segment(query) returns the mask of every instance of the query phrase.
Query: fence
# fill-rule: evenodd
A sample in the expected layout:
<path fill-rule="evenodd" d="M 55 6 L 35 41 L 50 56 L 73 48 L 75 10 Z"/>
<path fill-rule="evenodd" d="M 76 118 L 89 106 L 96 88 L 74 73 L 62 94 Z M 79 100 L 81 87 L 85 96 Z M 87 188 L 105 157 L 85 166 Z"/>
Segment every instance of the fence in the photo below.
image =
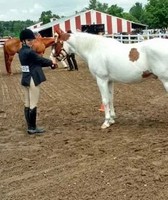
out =
<path fill-rule="evenodd" d="M 128 35 L 122 34 L 106 34 L 105 37 L 113 38 L 118 40 L 119 41 L 123 43 L 133 43 L 140 42 L 146 40 L 148 40 L 154 38 L 167 38 L 168 40 L 168 33 L 166 34 L 158 33 L 160 34 L 142 34 L 144 35 L 139 34 L 135 35 L 129 34 Z M 4 47 L 3 46 L 6 40 L 8 40 L 8 38 L 1 38 L 0 41 L 0 47 Z"/>
<path fill-rule="evenodd" d="M 154 38 L 167 38 L 168 40 L 168 33 L 166 34 L 158 33 L 160 34 L 142 34 L 144 35 L 139 34 L 135 35 L 129 34 L 128 35 L 122 34 L 114 34 L 108 35 L 110 34 L 105 35 L 105 37 L 113 38 L 118 40 L 119 41 L 123 43 L 133 43 L 140 42 L 146 40 L 148 40 Z"/>
<path fill-rule="evenodd" d="M 4 47 L 3 46 L 5 42 L 5 41 L 9 40 L 5 38 L 0 38 L 0 47 Z"/>

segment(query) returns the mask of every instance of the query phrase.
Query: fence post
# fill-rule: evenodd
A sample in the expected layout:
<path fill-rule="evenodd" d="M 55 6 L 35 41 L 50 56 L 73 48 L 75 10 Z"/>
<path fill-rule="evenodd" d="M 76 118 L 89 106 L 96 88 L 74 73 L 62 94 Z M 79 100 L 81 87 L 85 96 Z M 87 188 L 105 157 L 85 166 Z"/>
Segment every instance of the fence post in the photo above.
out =
<path fill-rule="evenodd" d="M 160 31 L 158 35 L 159 35 L 159 38 L 162 38 L 162 33 Z"/>
<path fill-rule="evenodd" d="M 128 42 L 130 45 L 131 41 L 131 37 L 129 33 L 128 35 Z"/>
<path fill-rule="evenodd" d="M 123 36 L 124 35 L 120 34 L 120 42 L 123 43 Z"/>

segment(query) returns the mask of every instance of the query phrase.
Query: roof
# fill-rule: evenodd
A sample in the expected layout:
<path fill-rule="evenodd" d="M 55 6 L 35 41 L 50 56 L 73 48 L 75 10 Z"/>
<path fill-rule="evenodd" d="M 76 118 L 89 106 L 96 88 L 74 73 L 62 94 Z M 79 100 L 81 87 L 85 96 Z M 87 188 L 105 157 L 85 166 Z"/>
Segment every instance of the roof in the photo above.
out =
<path fill-rule="evenodd" d="M 32 29 L 32 31 L 37 32 L 42 31 L 40 30 L 45 30 L 52 27 L 57 24 L 61 23 L 73 17 L 80 15 L 80 13 L 73 15 L 61 18 L 57 20 L 55 20 L 46 24 L 40 26 L 40 27 Z"/>
<path fill-rule="evenodd" d="M 35 32 L 37 32 L 51 28 L 56 25 L 64 22 L 72 18 L 74 18 L 84 13 L 89 12 L 96 12 L 106 14 L 108 16 L 112 16 L 112 15 L 98 11 L 91 9 L 89 10 L 87 10 L 73 15 L 58 19 L 43 25 L 42 25 L 39 27 L 32 29 L 31 30 Z M 114 16 L 113 17 L 120 19 L 125 20 L 131 23 L 132 24 L 132 28 L 146 28 L 147 26 L 147 25 L 139 23 L 134 22 L 129 20 L 126 20 L 126 19 Z"/>

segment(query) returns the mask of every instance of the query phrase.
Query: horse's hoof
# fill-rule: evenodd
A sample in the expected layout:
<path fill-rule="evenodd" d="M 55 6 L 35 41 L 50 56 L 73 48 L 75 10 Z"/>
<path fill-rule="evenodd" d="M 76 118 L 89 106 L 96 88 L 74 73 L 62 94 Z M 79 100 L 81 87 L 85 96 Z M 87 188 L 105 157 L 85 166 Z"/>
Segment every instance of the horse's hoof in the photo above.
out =
<path fill-rule="evenodd" d="M 12 76 L 14 74 L 12 72 L 7 74 L 8 76 Z"/>
<path fill-rule="evenodd" d="M 101 127 L 101 129 L 105 129 L 111 126 L 110 125 L 109 123 L 103 123 Z"/>
<path fill-rule="evenodd" d="M 110 125 L 114 124 L 115 122 L 114 118 L 113 120 L 112 118 L 109 122 Z"/>

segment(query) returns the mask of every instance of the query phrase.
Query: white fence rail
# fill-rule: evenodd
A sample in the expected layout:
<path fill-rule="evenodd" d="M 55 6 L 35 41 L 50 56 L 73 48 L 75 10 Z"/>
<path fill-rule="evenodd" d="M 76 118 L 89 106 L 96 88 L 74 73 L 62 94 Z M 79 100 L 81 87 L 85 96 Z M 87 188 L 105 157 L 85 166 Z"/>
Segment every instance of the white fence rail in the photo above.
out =
<path fill-rule="evenodd" d="M 108 35 L 110 34 L 105 35 L 105 37 L 113 38 L 118 40 L 119 41 L 123 43 L 132 43 L 141 42 L 145 40 L 148 40 L 154 38 L 167 38 L 168 40 L 168 33 L 166 34 L 158 33 L 160 34 L 145 34 L 141 35 L 141 34 L 134 35 L 128 34 L 129 35 L 119 34 L 114 34 Z"/>
<path fill-rule="evenodd" d="M 106 34 L 105 37 L 113 38 L 118 40 L 119 41 L 123 43 L 134 43 L 139 42 L 150 39 L 155 38 L 167 38 L 168 40 L 168 33 L 166 34 L 158 33 L 160 34 L 145 34 L 141 35 L 141 34 L 134 35 L 128 34 L 129 35 L 119 34 Z M 3 47 L 4 43 L 9 39 L 4 38 L 0 38 L 0 47 Z"/>
<path fill-rule="evenodd" d="M 0 38 L 0 47 L 4 47 L 3 46 L 5 42 L 6 41 L 9 39 Z"/>

